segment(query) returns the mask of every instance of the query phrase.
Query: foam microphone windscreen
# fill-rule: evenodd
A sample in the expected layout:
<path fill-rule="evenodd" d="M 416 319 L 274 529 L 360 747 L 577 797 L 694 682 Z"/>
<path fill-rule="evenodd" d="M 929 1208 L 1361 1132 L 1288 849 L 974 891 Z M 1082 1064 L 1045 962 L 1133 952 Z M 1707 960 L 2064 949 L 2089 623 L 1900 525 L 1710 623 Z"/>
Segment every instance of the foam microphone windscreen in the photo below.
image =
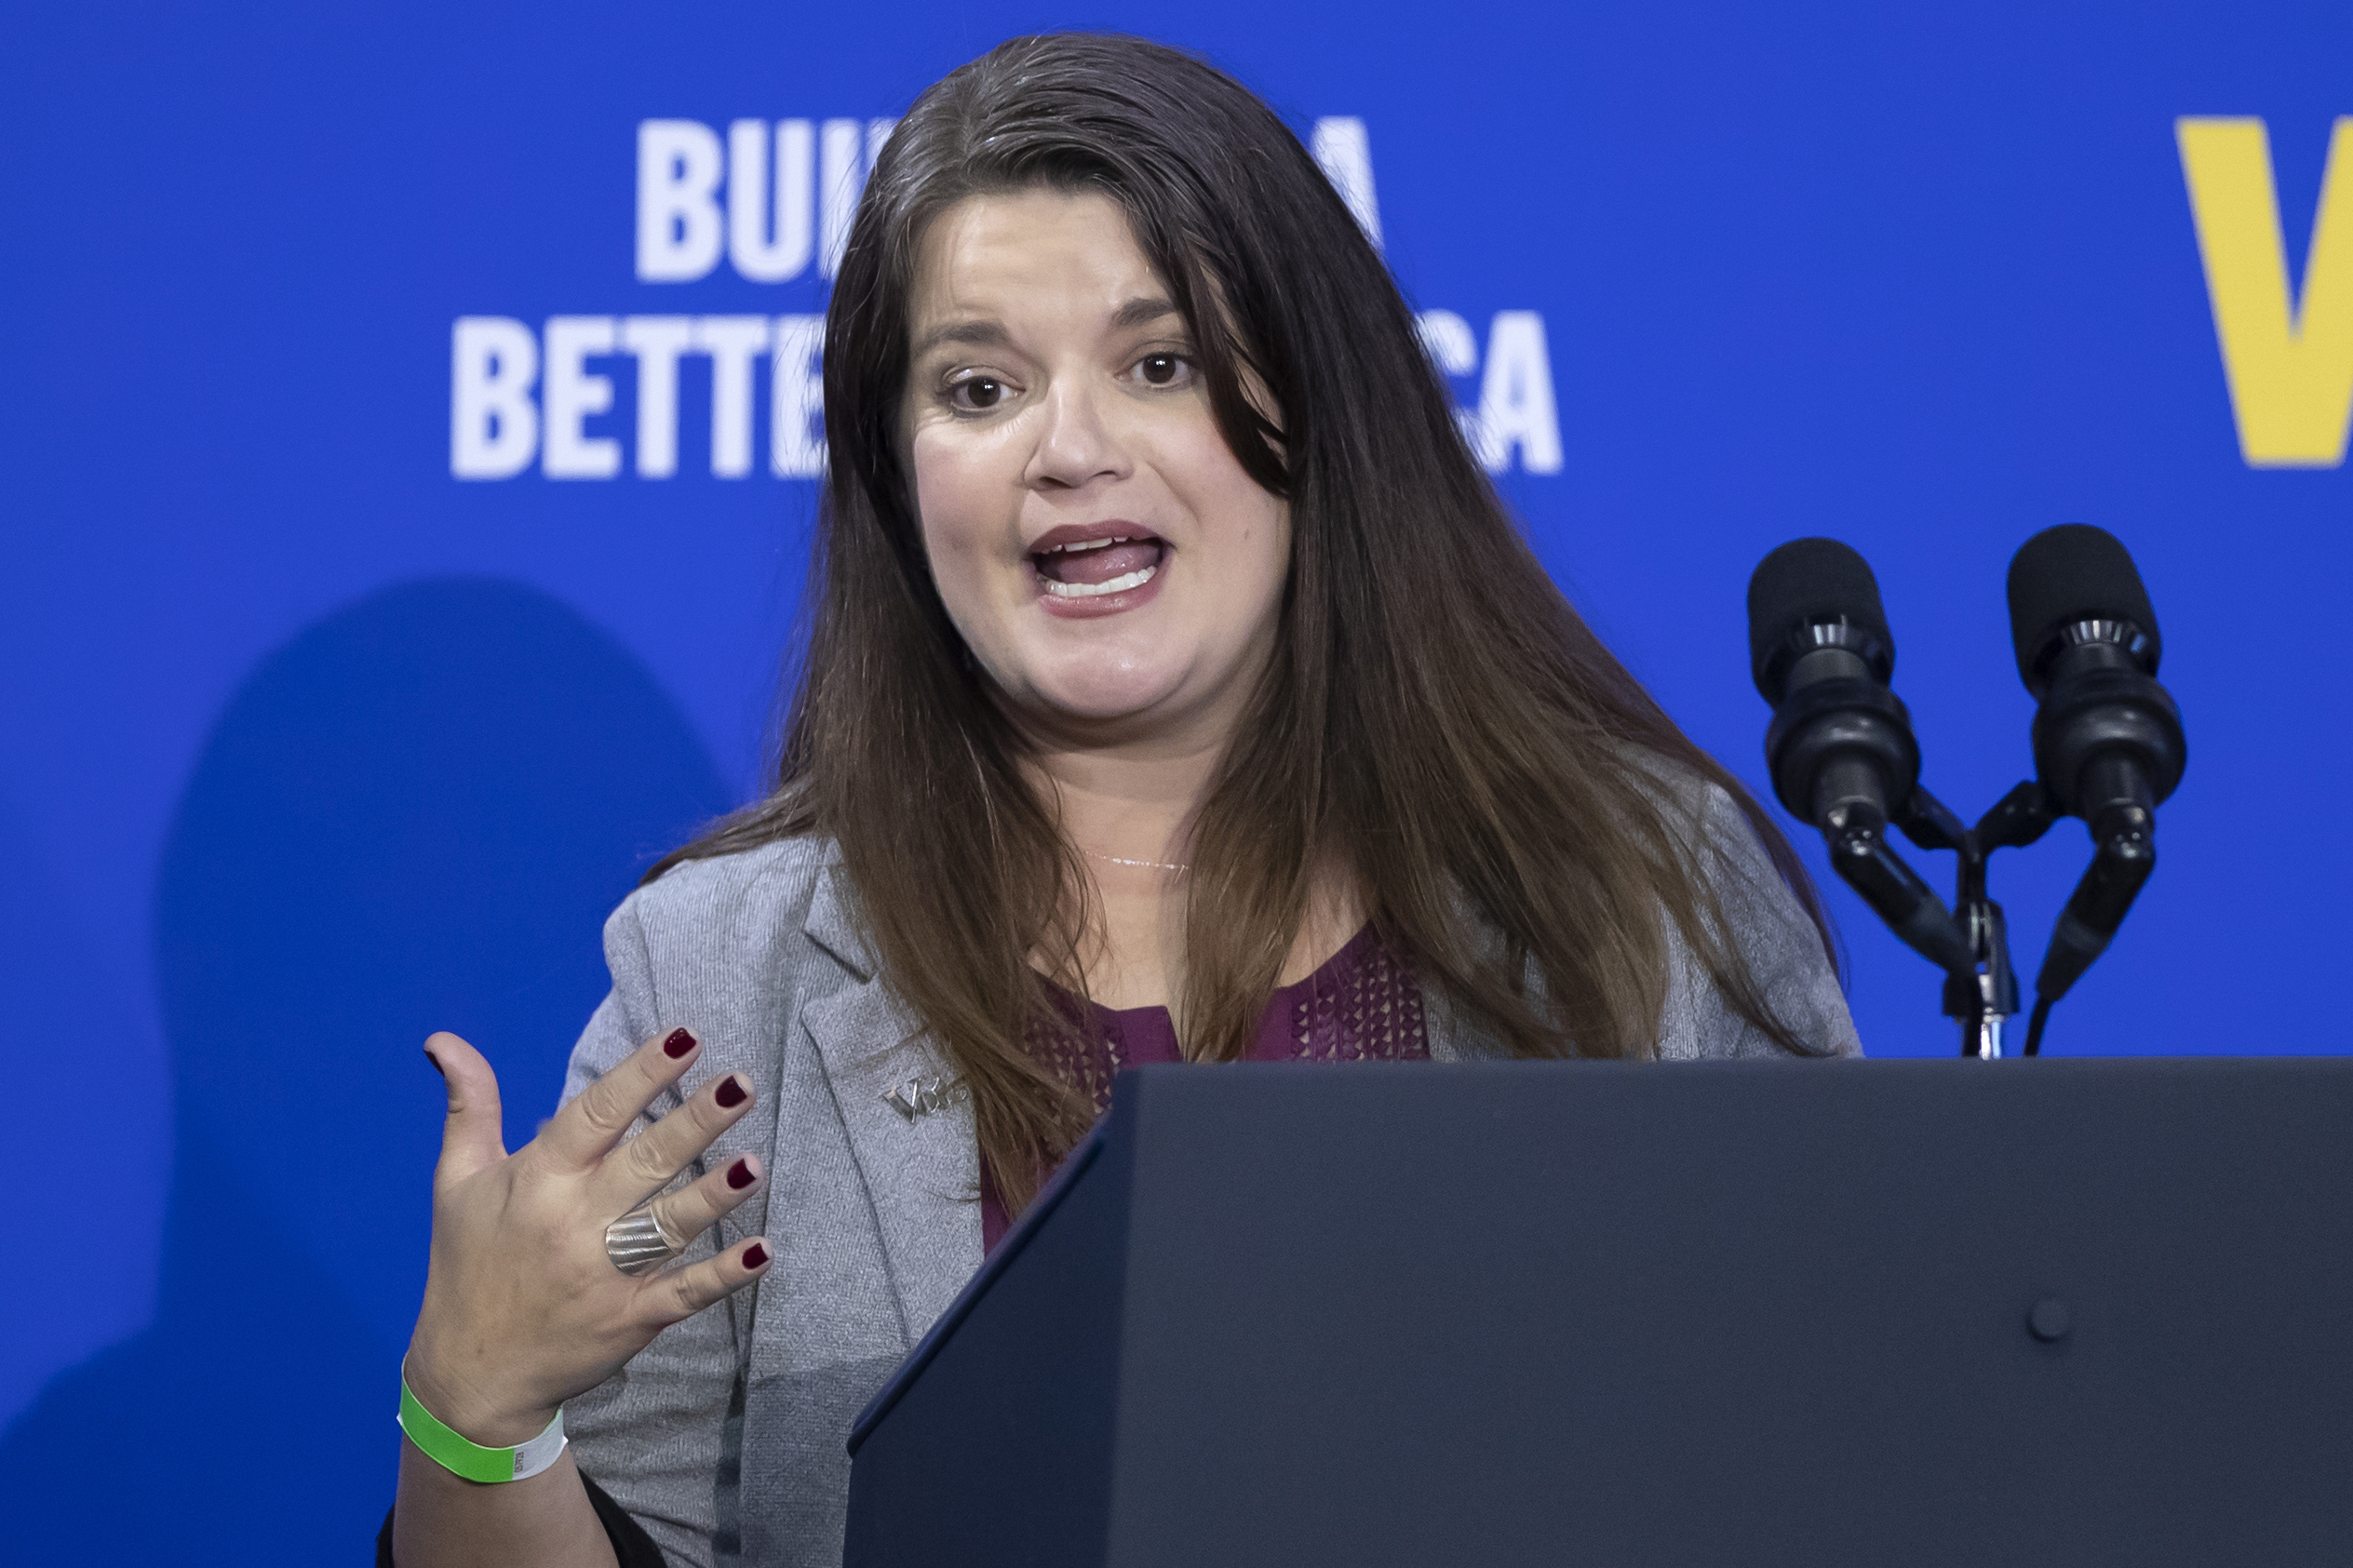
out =
<path fill-rule="evenodd" d="M 1786 543 L 1767 556 L 1753 573 L 1747 597 L 1753 678 L 1768 702 L 1778 704 L 1782 693 L 1774 689 L 1787 673 L 1785 661 L 1775 670 L 1776 657 L 1788 647 L 1792 633 L 1808 625 L 1843 622 L 1871 632 L 1887 650 L 1891 665 L 1893 648 L 1875 576 L 1861 555 L 1842 543 L 1825 538 L 1808 538 Z"/>
<path fill-rule="evenodd" d="M 2015 554 L 2008 575 L 2008 596 L 2014 650 L 2022 677 L 2033 688 L 2038 678 L 2031 664 L 2052 633 L 2060 627 L 2088 620 L 2127 621 L 2146 637 L 2149 673 L 2154 674 L 2161 648 L 2158 623 L 2137 570 L 2124 546 L 2105 530 L 2088 525 L 2067 523 L 2036 534 Z"/>

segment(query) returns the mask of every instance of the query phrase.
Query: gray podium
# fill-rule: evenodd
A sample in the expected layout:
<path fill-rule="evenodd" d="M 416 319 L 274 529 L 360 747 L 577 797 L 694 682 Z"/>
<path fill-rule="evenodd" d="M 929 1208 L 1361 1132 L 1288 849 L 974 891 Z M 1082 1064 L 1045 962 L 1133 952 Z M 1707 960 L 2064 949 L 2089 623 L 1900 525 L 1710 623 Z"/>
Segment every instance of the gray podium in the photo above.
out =
<path fill-rule="evenodd" d="M 1121 1079 L 1111 1117 L 861 1419 L 853 1445 L 849 1568 L 1553 1565 L 2288 1565 L 2353 1563 L 2353 1060 L 1275 1066 L 1147 1069 Z"/>

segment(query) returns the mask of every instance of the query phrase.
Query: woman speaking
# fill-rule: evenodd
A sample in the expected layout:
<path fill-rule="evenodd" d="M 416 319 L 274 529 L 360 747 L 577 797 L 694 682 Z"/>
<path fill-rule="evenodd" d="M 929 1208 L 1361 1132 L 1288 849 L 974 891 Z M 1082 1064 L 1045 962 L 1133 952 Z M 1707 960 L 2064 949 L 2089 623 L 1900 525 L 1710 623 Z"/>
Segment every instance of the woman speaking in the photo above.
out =
<path fill-rule="evenodd" d="M 565 1106 L 526 1148 L 503 1150 L 496 1079 L 473 1048 L 444 1033 L 425 1045 L 450 1086 L 426 1297 L 404 1366 L 402 1472 L 389 1542 L 402 1566 L 840 1561 L 852 1420 L 1107 1104 L 1112 1074 L 1135 1063 L 1509 1057 L 1656 1058 L 1854 1052 L 1822 915 L 1787 845 L 1730 775 L 1685 738 L 1580 620 L 1540 567 L 1468 449 L 1396 285 L 1298 141 L 1245 88 L 1184 54 L 1126 38 L 1067 34 L 1010 42 L 938 83 L 899 122 L 866 190 L 829 305 L 824 366 L 828 450 L 813 621 L 773 794 L 659 864 L 605 928 L 612 987 L 573 1053 Z"/>

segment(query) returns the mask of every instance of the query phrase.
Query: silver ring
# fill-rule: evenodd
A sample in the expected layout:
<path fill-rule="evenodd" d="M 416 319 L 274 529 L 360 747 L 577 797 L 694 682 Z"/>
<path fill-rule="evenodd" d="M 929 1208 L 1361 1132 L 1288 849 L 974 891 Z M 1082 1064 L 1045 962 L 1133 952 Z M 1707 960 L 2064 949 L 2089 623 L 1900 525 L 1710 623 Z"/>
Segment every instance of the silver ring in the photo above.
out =
<path fill-rule="evenodd" d="M 660 1218 L 651 1200 L 616 1219 L 607 1226 L 604 1238 L 605 1249 L 615 1268 L 625 1275 L 639 1276 L 657 1269 L 685 1251 L 687 1240 L 674 1237 Z"/>

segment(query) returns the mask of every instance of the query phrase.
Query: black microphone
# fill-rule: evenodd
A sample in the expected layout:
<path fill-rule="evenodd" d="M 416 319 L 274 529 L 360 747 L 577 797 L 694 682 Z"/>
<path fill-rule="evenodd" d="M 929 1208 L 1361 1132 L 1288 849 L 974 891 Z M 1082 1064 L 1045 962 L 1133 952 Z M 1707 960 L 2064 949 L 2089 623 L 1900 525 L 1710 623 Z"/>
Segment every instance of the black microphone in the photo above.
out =
<path fill-rule="evenodd" d="M 2085 820 L 2096 847 L 2095 859 L 2064 909 L 2037 978 L 2025 1053 L 2036 1054 L 2049 1011 L 2105 948 L 2155 865 L 2154 812 L 2177 786 L 2185 765 L 2185 744 L 2177 705 L 2155 678 L 2161 652 L 2160 630 L 2140 577 L 2126 549 L 2108 532 L 2085 525 L 2062 525 L 2035 535 L 2014 556 L 2007 581 L 2011 628 L 2021 677 L 2039 704 L 2031 732 L 2039 782 L 2056 811 Z"/>
<path fill-rule="evenodd" d="M 1777 797 L 1788 811 L 1823 832 L 1834 868 L 1905 943 L 1953 975 L 1974 975 L 1976 959 L 1969 941 L 1941 899 L 1894 852 L 1886 838 L 1889 821 L 1909 813 L 1921 762 L 1906 708 L 1889 688 L 1895 654 L 1875 577 L 1860 554 L 1837 541 L 1814 537 L 1785 543 L 1767 556 L 1753 574 L 1748 598 L 1753 677 L 1775 712 L 1767 734 L 1767 757 Z"/>

